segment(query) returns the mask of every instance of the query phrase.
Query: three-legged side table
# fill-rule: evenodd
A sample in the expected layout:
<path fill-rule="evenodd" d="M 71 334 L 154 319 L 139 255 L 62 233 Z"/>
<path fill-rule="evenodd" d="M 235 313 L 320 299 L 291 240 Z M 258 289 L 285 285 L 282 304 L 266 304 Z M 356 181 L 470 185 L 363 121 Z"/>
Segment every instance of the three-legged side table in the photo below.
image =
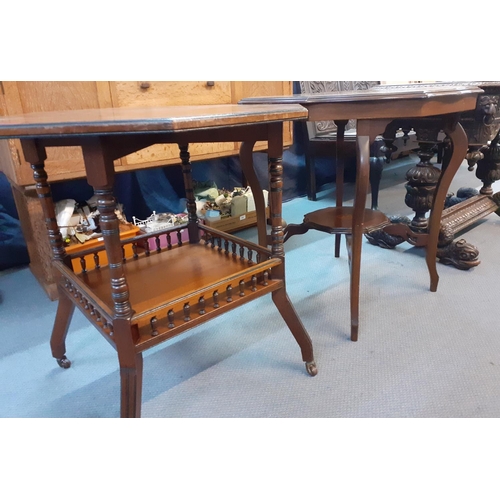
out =
<path fill-rule="evenodd" d="M 297 103 L 308 109 L 308 121 L 334 121 L 338 124 L 337 145 L 343 145 L 343 129 L 348 119 L 356 119 L 358 161 L 356 179 L 357 188 L 350 222 L 346 223 L 343 212 L 328 208 L 305 215 L 301 229 L 293 234 L 300 234 L 311 228 L 338 234 L 341 230 L 349 234 L 348 244 L 351 278 L 351 340 L 357 340 L 358 328 L 361 245 L 368 221 L 367 211 L 365 207 L 369 173 L 369 145 L 379 135 L 389 136 L 386 130 L 401 128 L 400 123 L 435 132 L 444 131 L 451 144 L 451 154 L 445 168 L 438 170 L 438 180 L 433 191 L 428 190 L 429 207 L 423 213 L 431 209 L 430 217 L 418 231 L 401 224 L 392 224 L 370 211 L 370 223 L 376 222 L 378 232 L 385 231 L 405 238 L 413 244 L 426 247 L 426 261 L 430 277 L 430 290 L 436 292 L 439 278 L 436 267 L 436 260 L 441 217 L 448 188 L 467 151 L 467 137 L 459 121 L 460 113 L 475 108 L 477 96 L 484 91 L 476 86 L 442 86 L 415 85 L 402 87 L 392 87 L 377 86 L 363 91 L 345 91 L 317 94 L 299 94 L 291 96 L 258 97 L 243 99 L 240 103 L 250 105 Z M 337 178 L 337 208 L 342 206 L 342 187 Z M 334 255 L 338 257 L 338 248 Z"/>

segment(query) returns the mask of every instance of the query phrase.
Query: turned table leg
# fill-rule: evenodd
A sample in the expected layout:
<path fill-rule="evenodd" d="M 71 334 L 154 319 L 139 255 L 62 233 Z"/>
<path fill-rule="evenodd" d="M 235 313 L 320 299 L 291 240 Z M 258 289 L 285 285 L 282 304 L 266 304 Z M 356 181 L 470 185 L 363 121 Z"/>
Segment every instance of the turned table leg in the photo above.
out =
<path fill-rule="evenodd" d="M 272 299 L 300 347 L 303 361 L 305 361 L 308 373 L 312 376 L 317 375 L 317 368 L 314 360 L 312 342 L 306 330 L 289 299 L 285 287 L 285 276 L 284 237 L 282 213 L 283 162 L 282 158 L 283 146 L 282 123 L 269 124 L 268 162 L 270 195 L 269 199 L 270 205 L 270 215 L 272 227 L 271 234 L 272 257 L 280 257 L 283 261 L 282 265 L 273 270 L 274 274 L 284 282 L 283 288 L 272 292 Z"/>
<path fill-rule="evenodd" d="M 62 237 L 57 222 L 54 203 L 53 202 L 52 195 L 45 167 L 46 154 L 45 149 L 39 146 L 36 141 L 28 140 L 22 140 L 23 152 L 26 160 L 30 162 L 35 182 L 36 191 L 41 204 L 51 247 L 53 260 L 59 261 L 63 261 L 66 255 Z M 50 344 L 52 354 L 61 368 L 69 368 L 72 364 L 66 357 L 66 352 L 65 341 L 75 307 L 72 301 L 60 290 L 59 297 L 59 301 L 55 320 L 51 336 Z"/>

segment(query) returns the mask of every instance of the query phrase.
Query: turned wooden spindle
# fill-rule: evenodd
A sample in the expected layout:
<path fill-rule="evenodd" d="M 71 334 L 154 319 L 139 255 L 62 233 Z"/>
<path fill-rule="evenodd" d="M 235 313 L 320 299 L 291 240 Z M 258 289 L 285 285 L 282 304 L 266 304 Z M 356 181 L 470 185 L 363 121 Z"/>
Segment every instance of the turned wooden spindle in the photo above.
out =
<path fill-rule="evenodd" d="M 115 212 L 116 208 L 116 202 L 111 188 L 106 188 L 102 189 L 93 189 L 97 198 L 97 208 L 100 214 L 100 224 L 103 237 L 108 258 L 111 281 L 111 294 L 114 304 L 115 314 L 119 317 L 129 317 L 132 312 L 131 306 L 129 300 L 129 291 L 123 268 L 123 260 L 122 247 L 120 242 L 119 227 L 119 222 Z"/>
<path fill-rule="evenodd" d="M 168 322 L 168 328 L 170 329 L 175 327 L 174 319 L 175 315 L 173 309 L 170 309 L 167 314 Z"/>
<path fill-rule="evenodd" d="M 257 278 L 254 274 L 251 279 L 251 290 L 255 292 L 256 290 L 257 292 Z"/>
<path fill-rule="evenodd" d="M 159 332 L 158 332 L 157 328 L 158 320 L 156 316 L 153 316 L 150 321 L 151 331 L 151 336 L 157 336 Z"/>
<path fill-rule="evenodd" d="M 269 125 L 270 133 L 270 139 L 268 145 L 268 166 L 270 191 L 269 196 L 270 217 L 272 226 L 271 233 L 271 248 L 273 257 L 284 257 L 284 230 L 281 210 L 282 204 L 283 178 L 283 161 L 282 157 L 283 147 L 283 123 L 275 123 Z"/>
<path fill-rule="evenodd" d="M 268 285 L 269 273 L 268 271 L 264 271 L 263 275 L 263 279 L 262 283 L 265 287 L 266 286 Z"/>
<path fill-rule="evenodd" d="M 206 313 L 205 306 L 205 300 L 203 296 L 201 297 L 200 297 L 198 301 L 199 309 L 199 314 L 202 315 Z"/>
<path fill-rule="evenodd" d="M 190 305 L 191 304 L 187 303 L 183 306 L 184 317 L 184 321 L 186 322 L 191 320 L 190 313 Z"/>
<path fill-rule="evenodd" d="M 188 223 L 188 231 L 190 243 L 198 243 L 200 238 L 197 223 L 198 219 L 196 213 L 196 204 L 193 185 L 192 174 L 192 166 L 190 160 L 190 156 L 187 144 L 179 144 L 181 164 L 187 201 Z"/>
<path fill-rule="evenodd" d="M 31 164 L 36 191 L 41 204 L 53 257 L 56 260 L 62 261 L 66 256 L 63 240 L 57 222 L 55 211 L 55 206 L 53 202 L 52 195 L 45 167 L 45 161 L 47 157 L 45 149 L 38 144 L 36 140 L 22 140 L 21 143 L 25 159 Z"/>
<path fill-rule="evenodd" d="M 219 294 L 217 290 L 215 291 L 214 291 L 212 296 L 213 298 L 213 308 L 215 309 L 219 308 Z"/>

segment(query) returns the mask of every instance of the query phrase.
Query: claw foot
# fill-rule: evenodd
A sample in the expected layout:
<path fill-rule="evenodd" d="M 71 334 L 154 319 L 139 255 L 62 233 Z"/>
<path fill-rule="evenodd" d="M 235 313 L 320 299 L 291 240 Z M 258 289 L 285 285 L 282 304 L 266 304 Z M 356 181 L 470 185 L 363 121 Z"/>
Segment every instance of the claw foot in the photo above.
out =
<path fill-rule="evenodd" d="M 59 366 L 65 369 L 69 368 L 71 366 L 71 362 L 66 356 L 62 356 L 64 357 L 58 358 L 56 360 Z"/>
<path fill-rule="evenodd" d="M 309 374 L 309 375 L 313 376 L 317 375 L 318 372 L 317 367 L 315 361 L 310 361 L 312 362 L 307 362 L 305 363 L 306 369 Z"/>

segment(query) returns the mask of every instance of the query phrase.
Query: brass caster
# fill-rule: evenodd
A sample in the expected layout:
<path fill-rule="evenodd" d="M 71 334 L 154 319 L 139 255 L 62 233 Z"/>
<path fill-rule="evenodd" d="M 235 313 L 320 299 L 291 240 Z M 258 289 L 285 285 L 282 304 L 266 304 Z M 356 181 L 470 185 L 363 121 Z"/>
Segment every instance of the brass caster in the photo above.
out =
<path fill-rule="evenodd" d="M 71 362 L 66 356 L 62 356 L 64 357 L 58 358 L 56 360 L 59 366 L 65 369 L 69 368 L 71 366 Z"/>
<path fill-rule="evenodd" d="M 317 367 L 315 361 L 310 361 L 312 362 L 307 362 L 305 363 L 306 369 L 309 374 L 309 375 L 313 376 L 317 375 L 318 372 Z"/>

